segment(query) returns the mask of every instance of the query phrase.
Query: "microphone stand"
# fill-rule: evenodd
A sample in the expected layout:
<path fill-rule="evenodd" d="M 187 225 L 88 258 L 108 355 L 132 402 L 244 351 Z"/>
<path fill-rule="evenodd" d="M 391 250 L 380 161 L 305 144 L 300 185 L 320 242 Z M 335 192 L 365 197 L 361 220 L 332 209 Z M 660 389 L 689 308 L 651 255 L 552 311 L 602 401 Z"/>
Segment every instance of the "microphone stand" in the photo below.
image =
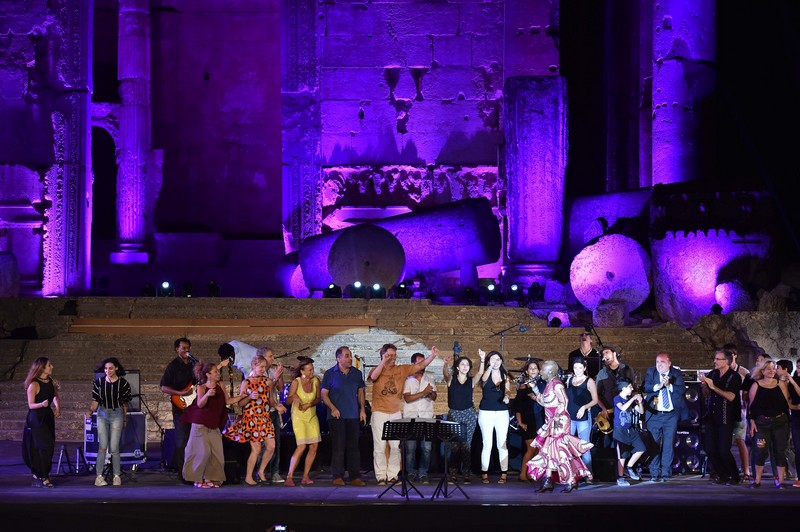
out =
<path fill-rule="evenodd" d="M 145 398 L 145 394 L 139 392 L 138 396 L 142 404 L 145 408 L 147 412 L 155 423 L 159 430 L 160 438 L 160 447 L 161 459 L 159 467 L 161 472 L 166 470 L 166 462 L 164 454 L 164 450 L 165 430 L 160 423 L 157 418 L 153 413 L 148 404 Z M 145 439 L 147 437 L 145 434 Z"/>
<path fill-rule="evenodd" d="M 311 349 L 311 348 L 312 347 L 308 346 L 307 347 L 294 351 L 285 353 L 281 355 L 275 357 L 276 360 L 300 353 Z"/>
<path fill-rule="evenodd" d="M 504 358 L 504 343 L 505 333 L 515 328 L 523 326 L 520 322 L 515 323 L 515 324 L 500 331 L 496 332 L 489 336 L 490 339 L 496 336 L 500 336 L 500 353 Z"/>
<path fill-rule="evenodd" d="M 599 335 L 595 329 L 592 323 L 590 323 L 590 325 L 584 327 L 585 331 L 591 333 L 597 338 L 598 344 L 601 347 L 600 352 L 602 352 L 603 344 L 603 343 Z"/>

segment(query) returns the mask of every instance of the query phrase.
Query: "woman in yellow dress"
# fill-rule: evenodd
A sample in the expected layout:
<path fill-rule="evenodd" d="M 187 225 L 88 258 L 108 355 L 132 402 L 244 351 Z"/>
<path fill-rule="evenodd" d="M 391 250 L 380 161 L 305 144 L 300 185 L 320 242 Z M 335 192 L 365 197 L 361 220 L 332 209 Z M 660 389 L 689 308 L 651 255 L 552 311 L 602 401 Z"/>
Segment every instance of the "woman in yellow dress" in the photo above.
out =
<path fill-rule="evenodd" d="M 317 452 L 318 444 L 321 440 L 321 435 L 318 418 L 316 412 L 316 406 L 321 400 L 319 379 L 314 375 L 313 359 L 301 356 L 285 403 L 292 405 L 291 419 L 297 446 L 291 458 L 285 484 L 290 487 L 295 486 L 292 476 L 304 452 L 308 449 L 305 460 L 301 485 L 310 485 L 314 482 L 308 477 Z"/>

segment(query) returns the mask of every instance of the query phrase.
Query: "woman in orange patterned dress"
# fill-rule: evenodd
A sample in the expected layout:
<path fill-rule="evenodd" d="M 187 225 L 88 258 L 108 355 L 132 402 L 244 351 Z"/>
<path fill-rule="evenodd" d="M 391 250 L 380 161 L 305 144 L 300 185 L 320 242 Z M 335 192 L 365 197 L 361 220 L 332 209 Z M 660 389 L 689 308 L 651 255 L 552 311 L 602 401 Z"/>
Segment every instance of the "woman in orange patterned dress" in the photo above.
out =
<path fill-rule="evenodd" d="M 281 404 L 273 405 L 270 391 L 274 384 L 267 376 L 267 360 L 262 356 L 255 356 L 251 363 L 252 374 L 241 382 L 240 393 L 248 395 L 238 403 L 243 409 L 242 418 L 225 430 L 225 436 L 231 440 L 242 443 L 249 442 L 251 447 L 251 451 L 248 457 L 246 467 L 245 483 L 250 486 L 270 483 L 265 474 L 265 470 L 271 459 L 275 449 L 275 429 L 270 419 L 269 410 L 270 406 L 275 406 L 282 414 L 287 409 Z M 252 477 L 261 450 L 262 444 L 265 445 L 265 452 L 262 458 L 258 472 L 258 481 Z M 257 398 L 251 398 L 254 391 Z"/>

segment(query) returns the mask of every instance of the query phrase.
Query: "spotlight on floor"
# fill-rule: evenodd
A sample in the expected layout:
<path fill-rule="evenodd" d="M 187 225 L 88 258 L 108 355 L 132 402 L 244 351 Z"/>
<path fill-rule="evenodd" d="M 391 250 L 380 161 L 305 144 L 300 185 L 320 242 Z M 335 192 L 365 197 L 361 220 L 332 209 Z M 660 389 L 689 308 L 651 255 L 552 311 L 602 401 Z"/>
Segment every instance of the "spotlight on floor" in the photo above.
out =
<path fill-rule="evenodd" d="M 221 294 L 221 287 L 216 280 L 211 280 L 208 284 L 207 289 L 209 297 L 219 297 Z"/>
<path fill-rule="evenodd" d="M 194 293 L 193 284 L 190 282 L 184 282 L 183 286 L 182 287 L 181 296 L 189 298 L 193 297 Z"/>
<path fill-rule="evenodd" d="M 462 298 L 463 302 L 468 305 L 475 304 L 479 303 L 479 295 L 472 286 L 466 286 L 463 291 Z"/>
<path fill-rule="evenodd" d="M 154 297 L 158 294 L 151 283 L 145 283 L 142 288 L 141 296 L 145 297 Z"/>
<path fill-rule="evenodd" d="M 502 303 L 502 295 L 500 289 L 496 283 L 493 282 L 486 285 L 484 292 L 484 297 L 488 304 L 496 303 Z"/>
<path fill-rule="evenodd" d="M 363 298 L 366 294 L 364 285 L 360 281 L 356 281 L 347 287 L 347 293 L 350 298 Z"/>
<path fill-rule="evenodd" d="M 392 292 L 395 299 L 410 299 L 412 296 L 412 291 L 409 282 L 403 281 L 398 284 L 393 288 Z"/>
<path fill-rule="evenodd" d="M 174 297 L 175 293 L 174 288 L 169 281 L 164 281 L 160 284 L 159 293 L 159 297 Z"/>
<path fill-rule="evenodd" d="M 514 302 L 519 306 L 524 306 L 526 297 L 524 291 L 523 286 L 518 283 L 514 283 L 510 285 L 505 297 L 507 302 L 509 301 Z"/>
<path fill-rule="evenodd" d="M 387 295 L 387 291 L 385 287 L 382 287 L 379 283 L 375 283 L 371 286 L 370 295 L 370 299 L 386 299 Z"/>
<path fill-rule="evenodd" d="M 323 291 L 323 298 L 342 298 L 342 289 L 337 285 L 331 282 Z"/>

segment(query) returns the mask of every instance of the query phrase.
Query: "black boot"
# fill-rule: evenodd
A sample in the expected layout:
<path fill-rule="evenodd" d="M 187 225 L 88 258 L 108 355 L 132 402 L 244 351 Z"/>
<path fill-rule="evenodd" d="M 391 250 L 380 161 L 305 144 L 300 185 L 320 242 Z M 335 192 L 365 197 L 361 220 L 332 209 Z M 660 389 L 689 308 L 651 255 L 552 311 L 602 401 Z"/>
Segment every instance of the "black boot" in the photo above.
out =
<path fill-rule="evenodd" d="M 546 477 L 543 482 L 542 486 L 536 490 L 536 493 L 552 492 L 554 490 L 554 486 L 550 477 Z"/>
<path fill-rule="evenodd" d="M 577 481 L 571 482 L 568 486 L 561 490 L 562 493 L 568 493 L 570 492 L 578 489 L 578 485 Z"/>

